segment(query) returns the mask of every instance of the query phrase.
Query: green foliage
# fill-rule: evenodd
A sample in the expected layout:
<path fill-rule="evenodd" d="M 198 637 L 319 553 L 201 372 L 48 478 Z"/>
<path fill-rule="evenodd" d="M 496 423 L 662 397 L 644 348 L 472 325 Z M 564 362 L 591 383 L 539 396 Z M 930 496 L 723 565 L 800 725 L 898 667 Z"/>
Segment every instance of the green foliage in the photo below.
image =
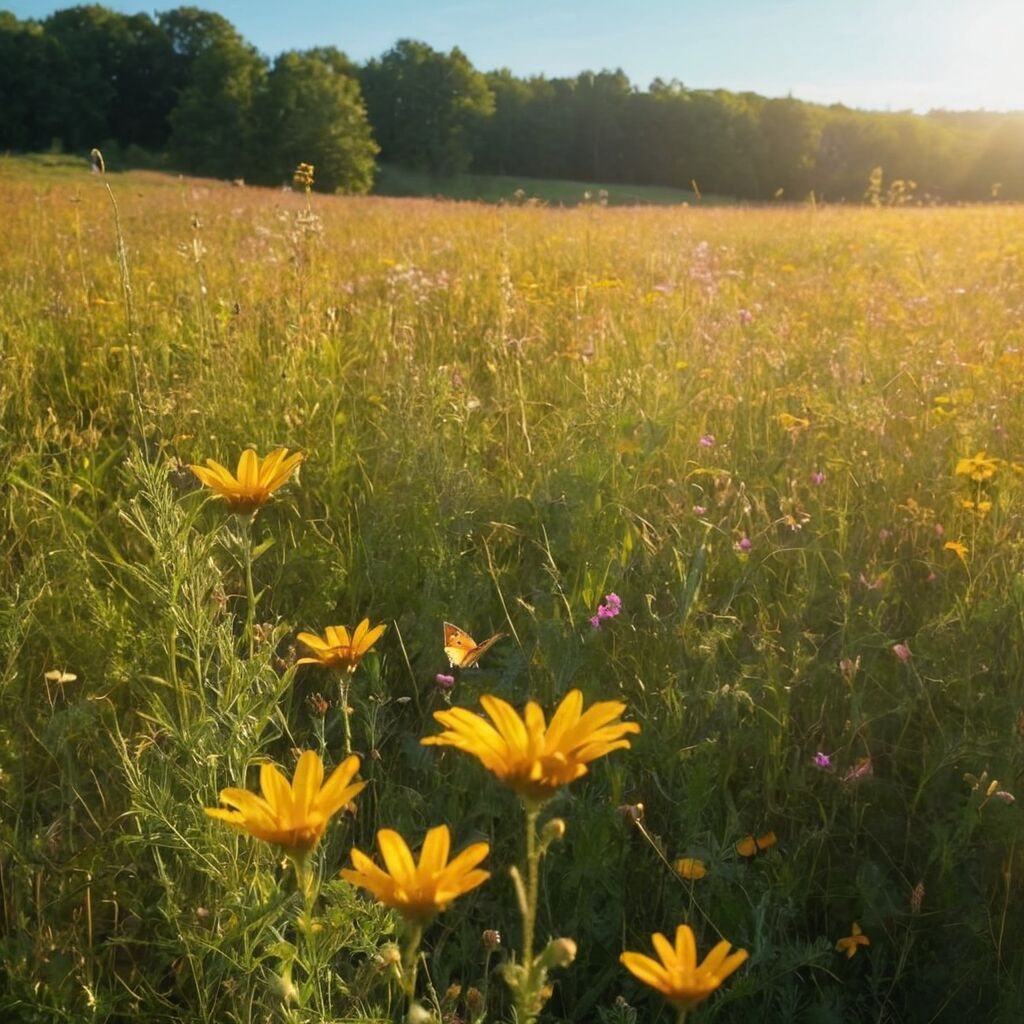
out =
<path fill-rule="evenodd" d="M 380 58 L 369 61 L 361 71 L 361 82 L 370 118 L 383 158 L 423 171 L 450 174 L 468 170 L 473 158 L 474 137 L 493 110 L 493 99 L 483 75 L 474 69 L 463 53 L 456 47 L 446 55 L 424 44 L 404 38 Z"/>
<path fill-rule="evenodd" d="M 201 49 L 191 64 L 187 80 L 171 115 L 172 130 L 168 143 L 173 159 L 186 170 L 205 175 L 230 178 L 242 176 L 254 162 L 255 140 L 254 104 L 266 78 L 266 67 L 263 58 L 236 33 L 232 30 L 219 33 Z"/>
<path fill-rule="evenodd" d="M 256 106 L 255 122 L 258 126 L 260 159 L 252 164 L 251 180 L 273 183 L 288 181 L 297 165 L 304 161 L 314 165 L 316 188 L 328 192 L 364 193 L 372 186 L 376 148 L 362 101 L 358 81 L 351 72 L 351 67 L 340 51 L 323 49 L 304 53 L 285 53 L 277 58 Z"/>

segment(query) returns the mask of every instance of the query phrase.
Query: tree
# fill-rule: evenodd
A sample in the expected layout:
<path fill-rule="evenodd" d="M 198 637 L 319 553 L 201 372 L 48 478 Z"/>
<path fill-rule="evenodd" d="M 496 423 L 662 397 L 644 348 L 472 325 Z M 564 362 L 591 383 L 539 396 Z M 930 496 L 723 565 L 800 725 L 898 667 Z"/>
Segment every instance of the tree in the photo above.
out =
<path fill-rule="evenodd" d="M 357 193 L 368 192 L 373 180 L 374 160 L 378 148 L 373 139 L 357 80 L 349 72 L 352 66 L 341 52 L 333 48 L 320 48 L 305 52 L 287 52 L 278 57 L 256 105 L 259 134 L 259 156 L 250 170 L 252 180 L 276 183 L 288 179 L 299 162 L 315 164 L 316 189 L 323 191 Z"/>
<path fill-rule="evenodd" d="M 0 147 L 25 150 L 46 148 L 50 144 L 52 121 L 45 115 L 51 105 L 53 84 L 48 73 L 48 44 L 41 24 L 33 21 L 21 22 L 10 12 L 0 11 Z"/>
<path fill-rule="evenodd" d="M 474 138 L 494 109 L 494 101 L 485 79 L 457 47 L 445 55 L 422 43 L 402 39 L 379 60 L 371 60 L 362 70 L 361 81 L 367 108 L 384 160 L 393 161 L 415 169 L 446 174 L 467 170 L 471 164 Z"/>
<path fill-rule="evenodd" d="M 169 146 L 173 159 L 188 171 L 218 177 L 237 177 L 244 174 L 252 159 L 254 129 L 253 106 L 257 95 L 263 87 L 267 72 L 266 61 L 223 18 L 203 15 L 200 19 L 187 17 L 181 23 L 177 39 L 172 35 L 172 46 L 187 68 L 187 76 L 171 116 L 172 131 Z M 195 10 L 186 8 L 172 13 L 191 12 Z"/>

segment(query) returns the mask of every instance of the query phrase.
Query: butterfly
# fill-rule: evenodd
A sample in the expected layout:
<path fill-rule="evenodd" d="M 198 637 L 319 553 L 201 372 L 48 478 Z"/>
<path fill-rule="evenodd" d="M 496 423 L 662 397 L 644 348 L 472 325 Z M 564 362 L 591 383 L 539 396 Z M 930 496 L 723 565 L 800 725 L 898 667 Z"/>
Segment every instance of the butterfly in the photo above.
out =
<path fill-rule="evenodd" d="M 846 783 L 855 782 L 873 774 L 873 765 L 871 757 L 867 756 L 859 759 L 856 764 L 847 771 L 842 777 L 841 782 Z"/>
<path fill-rule="evenodd" d="M 469 668 L 475 665 L 486 651 L 495 643 L 508 635 L 501 632 L 497 633 L 479 644 L 464 631 L 448 622 L 444 622 L 444 650 L 452 667 Z"/>
<path fill-rule="evenodd" d="M 755 838 L 752 834 L 735 843 L 736 850 L 741 856 L 750 858 L 777 844 L 777 838 L 774 832 L 769 832 Z"/>

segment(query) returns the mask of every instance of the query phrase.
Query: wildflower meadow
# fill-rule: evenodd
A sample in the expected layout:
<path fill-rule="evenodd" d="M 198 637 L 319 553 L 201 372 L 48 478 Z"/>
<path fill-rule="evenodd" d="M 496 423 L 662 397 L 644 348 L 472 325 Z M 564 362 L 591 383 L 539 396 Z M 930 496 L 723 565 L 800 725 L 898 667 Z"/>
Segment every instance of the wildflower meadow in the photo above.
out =
<path fill-rule="evenodd" d="M 1024 211 L 997 203 L 957 208 L 795 205 L 560 208 L 315 195 L 308 163 L 289 192 L 140 172 L 122 175 L 2 158 L 0 162 L 0 501 L 0 1019 L 13 1022 L 486 1022 L 1021 1021 L 1024 1003 L 1024 653 Z"/>

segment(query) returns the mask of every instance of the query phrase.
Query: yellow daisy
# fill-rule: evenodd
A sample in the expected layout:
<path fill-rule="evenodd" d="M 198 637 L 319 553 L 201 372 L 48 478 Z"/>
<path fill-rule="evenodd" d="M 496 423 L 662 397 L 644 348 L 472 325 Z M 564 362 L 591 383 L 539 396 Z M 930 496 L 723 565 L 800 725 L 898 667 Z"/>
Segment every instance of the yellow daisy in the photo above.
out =
<path fill-rule="evenodd" d="M 528 702 L 522 718 L 506 701 L 491 695 L 481 696 L 481 703 L 491 722 L 464 708 L 436 711 L 433 717 L 446 728 L 441 734 L 423 739 L 423 745 L 449 745 L 475 756 L 528 804 L 536 807 L 548 800 L 560 787 L 586 774 L 588 763 L 614 750 L 631 746 L 625 735 L 641 731 L 638 724 L 618 720 L 626 705 L 617 701 L 598 702 L 583 713 L 583 696 L 579 690 L 572 690 L 564 698 L 547 726 L 542 708 L 533 701 Z"/>
<path fill-rule="evenodd" d="M 377 842 L 387 871 L 382 869 L 356 847 L 351 850 L 353 869 L 342 869 L 340 875 L 353 885 L 368 890 L 378 900 L 411 921 L 421 923 L 445 909 L 453 900 L 477 887 L 490 877 L 490 873 L 476 867 L 489 854 L 489 844 L 482 842 L 470 845 L 449 862 L 450 834 L 446 824 L 428 830 L 418 863 L 414 863 L 409 847 L 398 833 L 389 829 L 380 829 L 377 834 Z"/>
<path fill-rule="evenodd" d="M 311 650 L 312 655 L 298 659 L 297 664 L 316 664 L 328 668 L 342 668 L 349 673 L 354 673 L 364 655 L 370 650 L 386 629 L 386 625 L 382 624 L 370 628 L 368 619 L 364 618 L 352 632 L 351 637 L 346 626 L 328 626 L 323 637 L 306 632 L 299 633 L 297 638 Z"/>
<path fill-rule="evenodd" d="M 685 857 L 676 860 L 673 865 L 676 872 L 682 877 L 689 880 L 699 880 L 704 878 L 707 874 L 707 870 L 703 861 L 697 858 Z"/>
<path fill-rule="evenodd" d="M 292 857 L 299 860 L 316 846 L 330 819 L 364 788 L 365 782 L 351 783 L 360 766 L 360 759 L 354 755 L 341 762 L 324 784 L 324 765 L 315 751 L 304 751 L 298 761 L 292 783 L 272 764 L 262 764 L 260 771 L 261 796 L 240 788 L 224 788 L 218 798 L 231 809 L 205 808 L 206 815 L 219 819 L 268 843 L 280 846 Z"/>
<path fill-rule="evenodd" d="M 303 458 L 302 453 L 294 453 L 289 456 L 286 448 L 277 448 L 261 460 L 252 449 L 247 449 L 241 454 L 235 475 L 214 460 L 207 459 L 207 466 L 191 465 L 189 467 L 202 484 L 226 500 L 230 512 L 249 515 L 267 503 L 271 494 L 285 483 Z"/>
<path fill-rule="evenodd" d="M 964 475 L 977 482 L 982 482 L 994 476 L 998 470 L 999 459 L 987 457 L 985 451 L 981 450 L 974 457 L 966 457 L 958 460 L 955 470 L 955 475 Z"/>
<path fill-rule="evenodd" d="M 660 993 L 680 1011 L 688 1011 L 712 994 L 749 956 L 746 950 L 738 950 L 730 954 L 731 943 L 723 940 L 715 946 L 698 967 L 694 935 L 689 926 L 682 924 L 677 927 L 674 946 L 662 933 L 653 934 L 652 941 L 660 962 L 638 952 L 622 952 L 620 962 L 637 978 Z"/>
<path fill-rule="evenodd" d="M 870 940 L 867 936 L 863 934 L 858 922 L 853 922 L 850 936 L 839 939 L 836 944 L 836 951 L 845 952 L 848 958 L 852 958 L 856 953 L 861 945 L 865 946 L 870 945 Z"/>

